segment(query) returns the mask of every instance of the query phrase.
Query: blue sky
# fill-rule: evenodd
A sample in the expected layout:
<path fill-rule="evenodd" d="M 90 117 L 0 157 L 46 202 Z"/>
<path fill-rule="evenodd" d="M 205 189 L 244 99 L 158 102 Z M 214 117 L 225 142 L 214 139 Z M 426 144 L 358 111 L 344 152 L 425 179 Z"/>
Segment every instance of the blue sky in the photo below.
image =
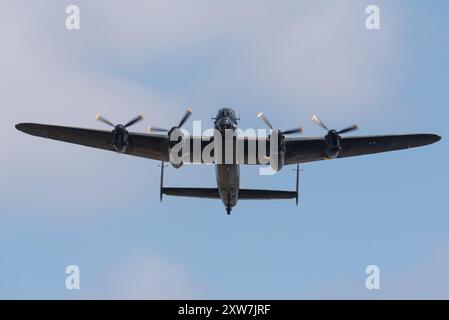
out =
<path fill-rule="evenodd" d="M 26 1 L 8 1 L 0 13 L 1 123 L 0 130 L 4 143 L 1 159 L 0 298 L 48 299 L 111 298 L 358 298 L 449 298 L 449 219 L 446 206 L 448 172 L 446 161 L 448 154 L 447 142 L 448 40 L 447 2 L 393 1 L 214 1 L 96 1 L 42 1 L 33 5 Z M 243 128 L 262 127 L 255 114 L 262 110 L 277 127 L 286 128 L 302 125 L 308 137 L 323 134 L 309 119 L 315 112 L 329 125 L 338 128 L 357 122 L 360 135 L 417 132 L 437 133 L 444 138 L 438 143 L 424 148 L 355 158 L 302 165 L 300 205 L 295 208 L 294 201 L 240 202 L 228 218 L 220 201 L 172 198 L 159 202 L 159 169 L 156 162 L 34 138 L 14 130 L 17 122 L 37 122 L 105 129 L 94 117 L 99 111 L 115 122 L 124 122 L 143 111 L 146 120 L 132 129 L 143 133 L 148 125 L 170 126 L 178 121 L 187 106 L 192 106 L 195 120 L 209 121 L 220 106 L 236 108 Z M 167 186 L 215 186 L 214 167 L 194 165 L 166 171 Z M 273 177 L 259 176 L 257 167 L 242 168 L 242 187 L 294 189 L 294 173 L 289 166 Z M 64 28 L 65 6 L 78 3 L 81 10 L 81 31 L 68 31 Z M 365 30 L 365 6 L 376 3 L 381 9 L 381 31 Z M 65 287 L 65 266 L 75 264 L 81 268 L 81 291 L 68 291 Z M 381 291 L 365 290 L 365 267 L 374 263 L 381 269 Z"/>

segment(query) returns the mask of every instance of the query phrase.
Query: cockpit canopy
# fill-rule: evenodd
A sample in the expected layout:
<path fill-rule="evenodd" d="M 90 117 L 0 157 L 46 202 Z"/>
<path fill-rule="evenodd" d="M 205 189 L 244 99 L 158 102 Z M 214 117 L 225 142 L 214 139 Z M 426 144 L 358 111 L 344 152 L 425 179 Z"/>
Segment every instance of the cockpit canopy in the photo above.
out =
<path fill-rule="evenodd" d="M 224 118 L 222 117 L 227 117 L 231 119 L 234 124 L 237 124 L 237 119 L 234 110 L 231 108 L 220 108 L 218 112 L 216 118 L 217 119 Z"/>

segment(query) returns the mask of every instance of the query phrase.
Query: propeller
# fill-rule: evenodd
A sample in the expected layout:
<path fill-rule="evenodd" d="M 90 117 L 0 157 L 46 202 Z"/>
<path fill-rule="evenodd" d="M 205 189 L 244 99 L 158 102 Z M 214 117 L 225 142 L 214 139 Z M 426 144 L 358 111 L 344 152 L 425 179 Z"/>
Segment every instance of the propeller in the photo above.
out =
<path fill-rule="evenodd" d="M 333 129 L 329 129 L 318 117 L 317 115 L 313 115 L 311 119 L 312 121 L 313 122 L 317 124 L 329 133 L 335 133 L 339 135 L 341 134 L 348 133 L 352 131 L 354 131 L 358 129 L 358 126 L 355 124 L 351 126 L 345 128 L 341 130 L 337 131 Z"/>
<path fill-rule="evenodd" d="M 148 130 L 150 132 L 148 133 L 159 132 L 169 132 L 173 129 L 176 129 L 181 128 L 186 122 L 191 115 L 192 113 L 192 108 L 191 110 L 190 108 L 186 110 L 186 112 L 181 120 L 178 125 L 174 127 L 171 129 L 168 129 L 150 126 Z"/>
<path fill-rule="evenodd" d="M 342 140 L 340 135 L 346 133 L 357 130 L 359 126 L 355 125 L 350 126 L 338 131 L 334 129 L 330 129 L 319 119 L 317 115 L 314 115 L 311 120 L 328 132 L 324 138 L 327 147 L 324 151 L 325 157 L 327 159 L 333 159 L 337 158 L 342 150 L 341 140 Z"/>
<path fill-rule="evenodd" d="M 122 126 L 125 128 L 127 128 L 143 120 L 143 115 L 141 114 L 134 118 L 124 125 L 118 125 L 118 126 Z M 115 125 L 111 122 L 99 114 L 96 116 L 96 120 L 97 120 L 115 128 L 117 127 L 117 125 Z"/>
<path fill-rule="evenodd" d="M 270 165 L 273 170 L 277 171 L 281 170 L 285 163 L 286 144 L 285 143 L 285 135 L 300 133 L 303 131 L 300 127 L 283 131 L 274 128 L 269 121 L 261 111 L 257 116 L 268 128 L 272 130 L 270 134 L 270 142 L 272 137 L 277 137 L 277 143 L 273 144 L 270 144 L 270 156 L 264 156 L 265 159 L 269 161 Z M 272 136 L 275 132 L 277 135 Z"/>
<path fill-rule="evenodd" d="M 129 134 L 127 128 L 143 120 L 143 115 L 139 115 L 128 122 L 124 125 L 121 124 L 115 125 L 111 122 L 99 114 L 96 117 L 97 120 L 106 124 L 113 127 L 111 142 L 114 149 L 119 153 L 125 153 L 129 145 Z"/>
<path fill-rule="evenodd" d="M 274 129 L 270 122 L 269 121 L 261 111 L 257 116 L 269 129 L 274 130 Z M 300 127 L 296 128 L 283 131 L 280 131 L 282 135 L 288 135 L 298 133 L 302 133 L 303 129 Z"/>
<path fill-rule="evenodd" d="M 128 123 L 124 125 L 125 128 L 129 127 L 143 120 L 143 115 L 139 114 L 141 115 L 139 115 L 133 119 L 128 122 Z"/>

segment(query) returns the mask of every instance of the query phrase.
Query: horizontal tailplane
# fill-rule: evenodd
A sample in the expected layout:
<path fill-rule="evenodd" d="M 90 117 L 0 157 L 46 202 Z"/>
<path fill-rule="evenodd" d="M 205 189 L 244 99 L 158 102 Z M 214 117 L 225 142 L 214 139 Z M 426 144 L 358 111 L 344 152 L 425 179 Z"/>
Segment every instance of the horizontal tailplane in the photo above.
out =
<path fill-rule="evenodd" d="M 282 199 L 295 199 L 297 196 L 297 192 L 295 191 L 266 190 L 248 189 L 240 189 L 239 191 L 238 198 L 241 200 L 259 200 Z M 161 190 L 163 195 L 186 197 L 190 197 L 212 199 L 220 199 L 220 195 L 217 188 L 179 188 L 163 187 Z"/>

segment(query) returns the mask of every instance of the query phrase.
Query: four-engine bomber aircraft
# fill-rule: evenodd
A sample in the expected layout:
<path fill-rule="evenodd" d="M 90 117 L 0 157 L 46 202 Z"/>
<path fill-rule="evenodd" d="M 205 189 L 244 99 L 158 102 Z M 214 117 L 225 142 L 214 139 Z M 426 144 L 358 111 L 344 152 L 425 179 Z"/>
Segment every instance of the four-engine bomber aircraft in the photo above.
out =
<path fill-rule="evenodd" d="M 216 176 L 217 188 L 178 188 L 164 187 L 163 182 L 164 163 L 169 162 L 176 168 L 180 167 L 182 163 L 174 163 L 171 157 L 171 150 L 179 141 L 172 142 L 170 137 L 175 130 L 179 131 L 191 114 L 190 108 L 178 125 L 168 130 L 152 127 L 149 134 L 127 132 L 127 128 L 143 119 L 141 115 L 124 125 L 115 125 L 99 115 L 97 119 L 113 127 L 113 131 L 107 131 L 29 123 L 16 124 L 16 128 L 25 133 L 36 136 L 141 157 L 161 161 L 161 188 L 160 193 L 161 201 L 163 195 L 221 199 L 225 206 L 228 215 L 239 199 L 295 199 L 298 205 L 299 164 L 327 159 L 342 158 L 411 148 L 431 144 L 440 140 L 440 136 L 433 134 L 417 134 L 347 137 L 341 137 L 342 134 L 357 130 L 356 125 L 338 131 L 327 127 L 316 115 L 311 119 L 328 133 L 324 137 L 285 137 L 288 135 L 302 132 L 301 128 L 283 131 L 274 128 L 262 113 L 257 115 L 271 131 L 270 136 L 266 137 L 266 145 L 270 145 L 270 137 L 275 135 L 278 146 L 276 153 L 270 154 L 271 150 L 267 147 L 269 151 L 266 157 L 270 164 L 277 162 L 273 170 L 279 170 L 285 165 L 297 164 L 296 183 L 296 191 L 240 189 L 239 164 L 249 164 L 250 154 L 245 154 L 243 162 L 225 163 L 216 163 Z M 214 127 L 217 131 L 223 133 L 227 130 L 237 131 L 237 118 L 233 109 L 229 108 L 224 108 L 219 110 L 215 118 Z M 198 142 L 203 150 L 215 137 L 208 138 L 180 135 L 181 139 L 192 146 Z M 251 137 L 238 137 L 233 140 L 234 148 L 237 143 L 250 144 Z M 248 148 L 244 148 L 244 152 L 248 153 Z M 252 164 L 262 164 L 258 161 Z"/>

